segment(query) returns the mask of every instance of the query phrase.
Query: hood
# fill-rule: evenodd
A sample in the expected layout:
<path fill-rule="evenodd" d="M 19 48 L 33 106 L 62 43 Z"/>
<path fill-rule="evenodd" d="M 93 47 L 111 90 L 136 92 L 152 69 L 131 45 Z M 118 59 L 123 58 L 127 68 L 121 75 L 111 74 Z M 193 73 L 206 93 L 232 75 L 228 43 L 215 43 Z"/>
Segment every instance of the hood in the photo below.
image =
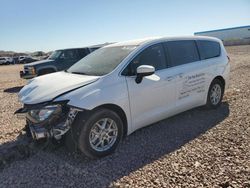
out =
<path fill-rule="evenodd" d="M 22 88 L 18 95 L 20 101 L 25 104 L 36 104 L 49 101 L 62 94 L 73 89 L 83 86 L 96 81 L 100 77 L 96 76 L 91 76 L 74 74 L 63 72 L 58 72 L 46 75 L 35 78 L 29 81 L 27 85 Z"/>
<path fill-rule="evenodd" d="M 47 59 L 45 60 L 36 61 L 34 62 L 25 64 L 24 66 L 26 67 L 27 66 L 34 66 L 40 64 L 38 65 L 52 62 L 54 62 L 54 60 Z"/>

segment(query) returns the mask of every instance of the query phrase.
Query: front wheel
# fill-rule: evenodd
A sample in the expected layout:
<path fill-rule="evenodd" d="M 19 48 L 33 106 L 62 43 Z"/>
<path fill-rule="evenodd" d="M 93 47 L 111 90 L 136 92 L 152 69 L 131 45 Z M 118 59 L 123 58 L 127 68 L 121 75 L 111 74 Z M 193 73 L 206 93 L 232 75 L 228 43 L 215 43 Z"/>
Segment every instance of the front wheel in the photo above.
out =
<path fill-rule="evenodd" d="M 217 108 L 221 103 L 223 97 L 224 91 L 224 87 L 222 83 L 219 79 L 214 79 L 216 80 L 213 80 L 209 88 L 207 99 L 206 107 L 207 106 L 209 108 Z"/>
<path fill-rule="evenodd" d="M 79 131 L 79 135 L 77 141 L 79 150 L 85 155 L 91 158 L 96 158 L 103 157 L 110 154 L 114 152 L 122 138 L 123 132 L 123 123 L 119 116 L 115 112 L 108 109 L 100 109 L 95 111 L 88 117 L 84 115 L 77 114 L 81 116 L 75 119 L 77 120 L 73 123 L 77 126 Z"/>

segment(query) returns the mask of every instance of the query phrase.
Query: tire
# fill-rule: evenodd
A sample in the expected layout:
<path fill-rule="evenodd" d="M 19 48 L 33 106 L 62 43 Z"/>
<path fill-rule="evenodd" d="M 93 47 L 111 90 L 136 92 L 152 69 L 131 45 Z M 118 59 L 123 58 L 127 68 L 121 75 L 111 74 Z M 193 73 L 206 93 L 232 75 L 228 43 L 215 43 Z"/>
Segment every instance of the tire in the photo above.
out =
<path fill-rule="evenodd" d="M 78 145 L 77 147 L 77 142 L 75 138 L 73 133 L 72 128 L 66 133 L 66 134 L 64 139 L 65 145 L 68 151 L 72 153 L 77 151 Z"/>
<path fill-rule="evenodd" d="M 81 152 L 81 153 L 90 158 L 98 158 L 106 156 L 114 152 L 121 140 L 123 135 L 123 123 L 121 119 L 115 112 L 108 109 L 99 109 L 89 113 L 79 113 L 76 118 L 72 126 L 72 130 L 70 135 L 67 135 L 66 142 L 66 146 L 74 147 L 75 143 Z M 110 129 L 107 128 L 110 127 Z"/>
<path fill-rule="evenodd" d="M 25 127 L 22 129 L 26 132 L 26 136 L 29 138 L 33 138 L 32 137 L 28 123 L 26 123 Z"/>
<path fill-rule="evenodd" d="M 207 97 L 206 107 L 210 109 L 214 109 L 220 106 L 224 93 L 224 86 L 222 82 L 218 79 L 214 79 L 211 84 L 209 88 L 208 94 Z"/>

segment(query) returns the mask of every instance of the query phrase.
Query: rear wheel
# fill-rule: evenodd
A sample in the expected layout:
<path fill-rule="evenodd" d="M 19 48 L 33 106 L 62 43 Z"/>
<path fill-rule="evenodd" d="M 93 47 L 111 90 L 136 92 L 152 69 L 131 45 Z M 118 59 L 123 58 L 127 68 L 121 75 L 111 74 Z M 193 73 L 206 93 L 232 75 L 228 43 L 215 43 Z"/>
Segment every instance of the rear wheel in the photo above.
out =
<path fill-rule="evenodd" d="M 209 108 L 217 108 L 221 103 L 223 97 L 224 91 L 224 86 L 222 82 L 218 79 L 214 79 L 216 80 L 213 80 L 209 88 L 208 94 L 207 97 L 207 101 L 206 106 Z"/>
<path fill-rule="evenodd" d="M 114 152 L 120 141 L 122 137 L 123 133 L 123 124 L 120 118 L 115 112 L 108 109 L 100 109 L 93 112 L 90 116 L 79 114 L 80 116 L 76 118 L 76 120 L 72 126 L 75 126 L 73 131 L 73 135 L 77 137 L 77 139 L 74 138 L 80 151 L 85 155 L 91 158 L 97 158 L 105 156 L 110 154 Z"/>

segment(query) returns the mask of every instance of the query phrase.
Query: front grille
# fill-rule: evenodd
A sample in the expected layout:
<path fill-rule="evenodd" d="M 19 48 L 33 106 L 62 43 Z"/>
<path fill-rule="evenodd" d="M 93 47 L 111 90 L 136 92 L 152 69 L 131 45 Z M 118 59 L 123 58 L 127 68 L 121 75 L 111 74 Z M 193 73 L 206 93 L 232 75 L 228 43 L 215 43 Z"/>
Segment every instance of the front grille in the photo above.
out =
<path fill-rule="evenodd" d="M 29 71 L 28 67 L 24 67 L 24 71 L 25 73 L 29 73 Z"/>

